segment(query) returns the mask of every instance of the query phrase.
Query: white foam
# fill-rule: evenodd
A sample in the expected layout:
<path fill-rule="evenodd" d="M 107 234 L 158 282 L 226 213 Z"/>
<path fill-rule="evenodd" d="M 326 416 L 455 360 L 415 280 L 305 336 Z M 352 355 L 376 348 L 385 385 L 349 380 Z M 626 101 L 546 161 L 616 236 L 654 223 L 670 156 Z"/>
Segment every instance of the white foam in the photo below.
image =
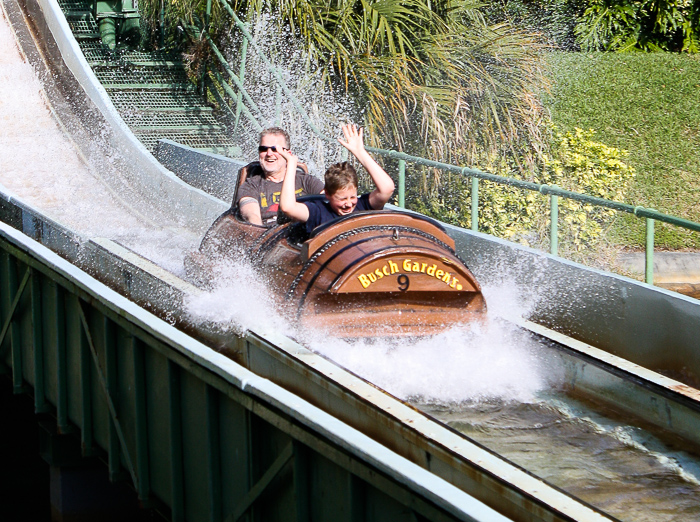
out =
<path fill-rule="evenodd" d="M 219 260 L 213 264 L 214 278 L 214 285 L 212 289 L 195 296 L 186 296 L 184 303 L 187 312 L 194 321 L 210 323 L 225 331 L 245 331 L 253 328 L 272 329 L 288 335 L 293 335 L 293 329 L 284 317 L 280 298 L 273 295 L 259 273 L 245 260 Z"/>
<path fill-rule="evenodd" d="M 557 376 L 537 345 L 523 332 L 505 321 L 493 319 L 482 324 L 448 329 L 441 334 L 417 339 L 361 339 L 350 341 L 333 337 L 332 331 L 300 330 L 287 320 L 280 306 L 282 298 L 271 293 L 262 277 L 246 261 L 229 261 L 217 263 L 216 287 L 202 295 L 188 298 L 185 303 L 189 314 L 194 320 L 214 324 L 223 330 L 245 330 L 253 328 L 273 329 L 296 338 L 306 346 L 383 389 L 403 399 L 457 403 L 478 400 L 535 401 L 538 393 L 554 385 Z M 519 295 L 514 291 L 498 305 L 514 314 Z"/>
<path fill-rule="evenodd" d="M 527 402 L 535 400 L 538 392 L 551 386 L 551 372 L 546 361 L 540 359 L 536 348 L 523 333 L 501 321 L 488 321 L 487 323 L 449 329 L 439 335 L 413 340 L 402 339 L 347 342 L 333 340 L 332 344 L 320 339 L 311 342 L 310 347 L 387 391 L 403 399 L 422 402 L 459 403 L 465 401 L 499 400 Z"/>

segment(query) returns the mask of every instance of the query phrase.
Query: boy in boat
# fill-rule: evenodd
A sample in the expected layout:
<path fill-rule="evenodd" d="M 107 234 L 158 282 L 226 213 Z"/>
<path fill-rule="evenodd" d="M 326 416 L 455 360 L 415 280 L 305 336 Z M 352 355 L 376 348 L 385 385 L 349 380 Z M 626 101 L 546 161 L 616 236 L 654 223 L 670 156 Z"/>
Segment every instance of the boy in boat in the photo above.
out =
<path fill-rule="evenodd" d="M 325 200 L 317 200 L 301 202 L 296 201 L 292 180 L 297 164 L 297 157 L 285 148 L 279 154 L 287 160 L 287 172 L 282 187 L 279 207 L 289 217 L 297 221 L 304 222 L 309 233 L 318 226 L 324 223 L 355 212 L 373 210 L 381 210 L 391 197 L 395 188 L 393 180 L 369 154 L 364 147 L 362 129 L 352 125 L 343 125 L 342 130 L 346 140 L 338 139 L 339 143 L 351 152 L 371 176 L 376 188 L 371 192 L 358 197 L 357 193 L 358 181 L 357 173 L 352 165 L 347 162 L 338 163 L 330 166 L 325 173 Z"/>

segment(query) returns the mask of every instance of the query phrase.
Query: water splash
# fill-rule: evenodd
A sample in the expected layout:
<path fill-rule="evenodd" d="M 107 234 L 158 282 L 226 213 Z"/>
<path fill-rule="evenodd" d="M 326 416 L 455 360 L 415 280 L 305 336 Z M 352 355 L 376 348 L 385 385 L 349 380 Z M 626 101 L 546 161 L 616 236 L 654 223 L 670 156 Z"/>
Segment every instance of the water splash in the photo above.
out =
<path fill-rule="evenodd" d="M 221 261 L 216 264 L 215 287 L 209 291 L 187 299 L 185 305 L 191 318 L 197 322 L 206 322 L 223 331 L 242 331 L 250 329 L 275 330 L 296 339 L 305 346 L 394 395 L 409 400 L 452 402 L 491 400 L 520 401 L 526 402 L 535 400 L 538 393 L 556 384 L 558 374 L 542 353 L 541 347 L 524 332 L 507 321 L 495 318 L 482 323 L 447 329 L 440 334 L 421 338 L 378 338 L 347 340 L 334 337 L 332 331 L 303 329 L 287 319 L 290 315 L 280 308 L 280 299 L 270 292 L 263 277 L 248 263 L 240 259 L 235 261 Z M 508 298 L 502 294 L 494 309 L 514 310 L 519 296 L 514 290 Z M 495 295 L 500 290 L 487 288 L 487 294 Z"/>
<path fill-rule="evenodd" d="M 552 375 L 545 360 L 540 358 L 536 345 L 522 332 L 505 322 L 490 321 L 485 324 L 451 328 L 440 334 L 420 339 L 340 341 L 313 340 L 308 344 L 311 348 L 383 389 L 403 399 L 419 402 L 460 403 L 464 401 L 483 401 L 498 400 L 528 402 L 536 399 L 537 393 L 552 386 Z"/>
<path fill-rule="evenodd" d="M 213 276 L 211 280 L 213 285 L 210 289 L 199 294 L 186 296 L 184 302 L 185 309 L 190 318 L 197 323 L 207 323 L 224 332 L 234 332 L 241 333 L 251 329 L 274 330 L 287 335 L 294 336 L 294 329 L 284 316 L 284 309 L 279 306 L 279 299 L 271 293 L 264 278 L 248 261 L 240 259 L 217 259 L 212 263 Z"/>
<path fill-rule="evenodd" d="M 310 59 L 300 40 L 294 36 L 288 28 L 281 28 L 277 25 L 275 16 L 268 13 L 260 16 L 249 29 L 254 41 L 254 45 L 259 48 L 277 70 L 288 87 L 318 129 L 328 137 L 339 137 L 341 124 L 356 120 L 360 115 L 349 98 L 341 93 L 331 90 L 325 78 L 328 72 Z M 250 46 L 246 56 L 246 68 L 244 86 L 261 110 L 263 119 L 260 123 L 263 127 L 280 126 L 290 134 L 292 148 L 302 161 L 307 163 L 312 173 L 321 176 L 328 165 L 340 159 L 341 147 L 320 139 L 302 118 L 291 99 L 278 90 L 274 73 L 268 70 L 267 65 Z M 241 123 L 235 133 L 236 141 L 241 145 L 245 158 L 255 158 L 258 134 L 242 116 Z M 241 46 L 241 35 L 234 33 L 226 55 L 232 70 L 239 70 L 241 56 L 237 53 Z"/>

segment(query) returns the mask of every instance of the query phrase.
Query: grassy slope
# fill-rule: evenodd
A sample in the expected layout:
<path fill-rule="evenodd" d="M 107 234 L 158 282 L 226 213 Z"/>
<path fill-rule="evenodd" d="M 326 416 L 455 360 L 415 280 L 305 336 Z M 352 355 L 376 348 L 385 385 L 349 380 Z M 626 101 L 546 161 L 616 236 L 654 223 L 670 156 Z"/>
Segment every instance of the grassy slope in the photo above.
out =
<path fill-rule="evenodd" d="M 628 161 L 637 171 L 637 178 L 627 192 L 626 203 L 654 208 L 662 212 L 700 222 L 700 56 L 668 54 L 615 54 L 551 53 L 549 61 L 553 83 L 552 93 L 545 101 L 551 112 L 554 122 L 563 130 L 571 130 L 575 127 L 595 129 L 598 141 L 627 150 L 629 154 Z M 656 230 L 656 246 L 663 248 L 700 248 L 700 233 L 692 233 L 657 223 Z M 617 220 L 611 239 L 625 246 L 642 247 L 644 243 L 644 220 L 624 216 Z"/>

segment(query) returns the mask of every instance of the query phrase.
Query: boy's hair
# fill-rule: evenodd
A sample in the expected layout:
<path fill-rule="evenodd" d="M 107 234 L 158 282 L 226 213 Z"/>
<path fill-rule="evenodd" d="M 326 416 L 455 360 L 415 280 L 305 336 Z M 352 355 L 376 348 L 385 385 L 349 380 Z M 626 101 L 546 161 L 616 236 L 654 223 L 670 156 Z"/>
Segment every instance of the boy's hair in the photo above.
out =
<path fill-rule="evenodd" d="M 331 196 L 340 190 L 350 186 L 358 187 L 358 178 L 356 170 L 349 162 L 345 161 L 345 162 L 333 164 L 327 170 L 324 177 L 325 179 L 325 194 Z"/>
<path fill-rule="evenodd" d="M 259 139 L 259 143 L 261 142 L 264 136 L 269 135 L 278 135 L 284 137 L 285 141 L 285 146 L 289 149 L 291 144 L 290 141 L 290 137 L 288 133 L 284 129 L 277 127 L 270 127 L 260 132 Z"/>

